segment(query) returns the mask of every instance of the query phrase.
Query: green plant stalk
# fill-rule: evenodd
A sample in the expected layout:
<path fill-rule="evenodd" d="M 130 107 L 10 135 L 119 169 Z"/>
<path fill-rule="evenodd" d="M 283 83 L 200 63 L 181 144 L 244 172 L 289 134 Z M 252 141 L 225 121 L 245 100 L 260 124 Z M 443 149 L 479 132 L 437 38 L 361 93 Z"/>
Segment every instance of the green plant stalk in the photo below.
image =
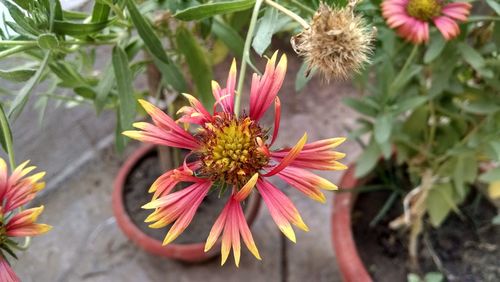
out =
<path fill-rule="evenodd" d="M 250 49 L 253 36 L 256 26 L 259 11 L 262 4 L 264 0 L 256 0 L 254 8 L 252 14 L 244 46 L 242 59 L 238 81 L 237 89 L 235 97 L 234 108 L 235 115 L 238 116 L 239 114 L 241 103 L 241 96 L 246 73 L 247 64 L 247 60 L 249 57 Z"/>
<path fill-rule="evenodd" d="M 22 46 L 16 46 L 14 47 L 0 52 L 0 59 L 2 59 L 9 56 L 23 51 L 28 50 L 36 46 L 32 45 L 24 45 Z"/>
<path fill-rule="evenodd" d="M 115 40 L 99 41 L 86 41 L 70 40 L 66 40 L 68 41 L 63 41 L 59 42 L 62 44 L 69 45 L 100 45 L 115 44 L 119 41 Z M 0 42 L 0 46 L 14 46 L 18 47 L 25 46 L 38 46 L 38 41 L 32 40 L 1 40 Z"/>
<path fill-rule="evenodd" d="M 305 29 L 309 29 L 310 27 L 309 23 L 306 21 L 301 17 L 292 11 L 281 5 L 271 0 L 265 0 L 265 3 L 270 6 L 278 10 L 289 17 L 294 20 L 298 23 Z"/>
<path fill-rule="evenodd" d="M 294 5 L 306 12 L 312 15 L 316 12 L 315 10 L 307 6 L 299 1 L 295 0 L 291 0 L 290 2 Z"/>

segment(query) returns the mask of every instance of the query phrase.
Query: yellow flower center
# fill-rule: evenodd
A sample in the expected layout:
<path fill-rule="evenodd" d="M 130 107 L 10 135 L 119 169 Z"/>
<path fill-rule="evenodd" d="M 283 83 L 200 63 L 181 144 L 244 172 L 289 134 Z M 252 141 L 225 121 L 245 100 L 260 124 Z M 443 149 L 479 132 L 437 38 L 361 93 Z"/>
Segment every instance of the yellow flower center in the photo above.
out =
<path fill-rule="evenodd" d="M 440 14 L 442 6 L 441 5 L 441 1 L 437 0 L 409 0 L 407 7 L 407 11 L 410 16 L 426 21 L 430 20 Z"/>
<path fill-rule="evenodd" d="M 215 117 L 214 122 L 205 125 L 202 137 L 204 144 L 201 154 L 202 164 L 202 173 L 210 177 L 213 181 L 241 186 L 245 184 L 253 174 L 257 172 L 268 163 L 269 159 L 259 148 L 257 144 L 257 138 L 265 139 L 265 134 L 261 128 L 253 121 L 247 117 L 237 119 L 227 115 L 220 115 Z"/>

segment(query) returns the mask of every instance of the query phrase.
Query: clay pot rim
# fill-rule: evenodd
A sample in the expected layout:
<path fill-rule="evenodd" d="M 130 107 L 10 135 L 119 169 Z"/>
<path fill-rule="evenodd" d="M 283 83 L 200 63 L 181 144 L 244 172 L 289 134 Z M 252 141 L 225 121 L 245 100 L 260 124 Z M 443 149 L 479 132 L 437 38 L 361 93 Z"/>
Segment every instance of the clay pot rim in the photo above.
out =
<path fill-rule="evenodd" d="M 120 168 L 115 178 L 112 196 L 112 204 L 113 212 L 119 227 L 128 238 L 139 247 L 152 254 L 160 256 L 173 258 L 188 262 L 198 262 L 207 260 L 219 254 L 220 252 L 220 240 L 209 252 L 204 252 L 205 242 L 185 244 L 179 244 L 171 243 L 166 246 L 162 246 L 162 242 L 146 234 L 133 223 L 125 208 L 123 198 L 123 188 L 128 176 L 138 162 L 140 161 L 148 154 L 157 147 L 149 144 L 143 145 L 128 157 L 124 163 Z M 256 218 L 259 210 L 261 200 L 257 193 L 252 193 L 247 204 L 248 208 L 245 211 L 245 217 L 250 227 Z"/>
<path fill-rule="evenodd" d="M 355 241 L 353 236 L 351 224 L 351 211 L 356 198 L 354 193 L 348 192 L 335 194 L 333 200 L 333 206 L 331 220 L 331 229 L 332 227 L 331 237 L 332 243 L 336 257 L 337 263 L 344 281 L 368 282 L 373 281 L 359 255 L 357 249 Z M 352 163 L 342 177 L 339 187 L 345 190 L 352 189 L 357 186 L 362 180 L 355 178 L 355 165 Z"/>

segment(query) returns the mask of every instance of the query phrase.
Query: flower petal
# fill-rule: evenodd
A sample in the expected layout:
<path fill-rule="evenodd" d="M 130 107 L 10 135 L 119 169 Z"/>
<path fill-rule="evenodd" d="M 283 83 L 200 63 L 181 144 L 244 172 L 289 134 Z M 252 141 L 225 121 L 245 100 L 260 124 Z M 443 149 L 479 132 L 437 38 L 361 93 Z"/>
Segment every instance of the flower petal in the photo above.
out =
<path fill-rule="evenodd" d="M 257 174 L 256 172 L 243 187 L 235 194 L 234 198 L 239 202 L 240 202 L 246 199 L 251 192 L 256 183 L 259 176 L 258 172 Z"/>
<path fill-rule="evenodd" d="M 262 175 L 264 176 L 271 176 L 276 174 L 279 172 L 291 163 L 299 154 L 307 141 L 307 134 L 306 132 L 303 136 L 291 150 L 282 158 L 280 163 L 272 169 L 272 170 L 265 174 Z"/>

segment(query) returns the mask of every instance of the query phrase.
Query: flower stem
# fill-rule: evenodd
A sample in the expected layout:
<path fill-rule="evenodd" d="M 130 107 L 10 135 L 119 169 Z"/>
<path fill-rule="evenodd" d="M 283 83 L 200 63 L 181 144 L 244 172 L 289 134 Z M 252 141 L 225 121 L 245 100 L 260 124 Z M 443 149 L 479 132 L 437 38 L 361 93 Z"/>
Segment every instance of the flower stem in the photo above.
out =
<path fill-rule="evenodd" d="M 308 29 L 310 27 L 308 22 L 306 21 L 301 17 L 292 11 L 281 5 L 271 0 L 265 0 L 265 3 L 270 6 L 278 10 L 284 14 L 288 16 L 294 20 L 301 25 L 304 29 Z"/>
<path fill-rule="evenodd" d="M 1 59 L 20 52 L 33 48 L 35 46 L 29 45 L 24 45 L 20 46 L 16 46 L 14 47 L 0 52 L 0 59 Z"/>
<path fill-rule="evenodd" d="M 315 13 L 315 10 L 314 10 L 306 5 L 302 3 L 299 1 L 295 0 L 291 0 L 290 2 L 304 11 L 312 15 Z"/>
<path fill-rule="evenodd" d="M 259 11 L 262 4 L 263 0 L 256 0 L 249 26 L 244 46 L 241 65 L 240 70 L 238 81 L 237 89 L 235 97 L 234 108 L 235 115 L 238 116 L 240 110 L 241 102 L 241 96 L 243 88 L 244 80 L 246 74 L 247 62 L 249 56 L 251 44 L 256 25 L 257 20 Z"/>
<path fill-rule="evenodd" d="M 391 84 L 389 91 L 388 90 L 390 98 L 391 97 L 396 93 L 392 93 L 394 90 L 395 86 L 396 86 L 400 83 L 403 78 L 403 76 L 414 59 L 417 53 L 419 45 L 414 45 L 414 46 L 410 54 L 396 77 Z"/>

